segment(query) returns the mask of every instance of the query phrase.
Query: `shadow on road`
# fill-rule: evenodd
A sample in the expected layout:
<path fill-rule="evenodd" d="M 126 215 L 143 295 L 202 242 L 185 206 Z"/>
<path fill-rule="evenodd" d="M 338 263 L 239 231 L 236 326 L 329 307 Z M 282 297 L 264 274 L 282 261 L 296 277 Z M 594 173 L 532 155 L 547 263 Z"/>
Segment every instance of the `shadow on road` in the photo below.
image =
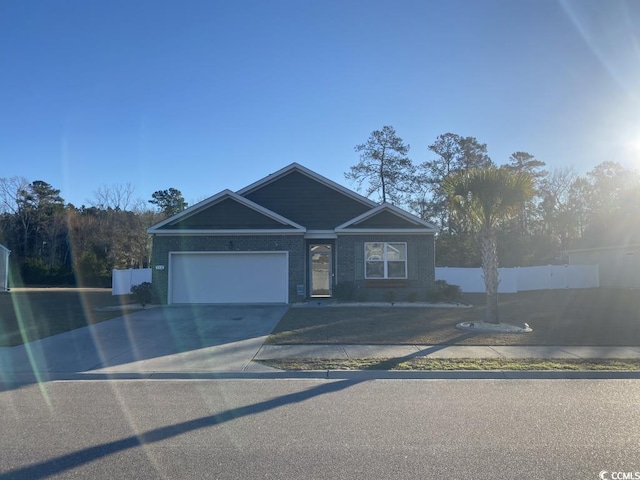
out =
<path fill-rule="evenodd" d="M 190 432 L 226 423 L 235 419 L 265 412 L 276 408 L 301 402 L 317 396 L 344 390 L 364 381 L 362 380 L 342 380 L 344 381 L 327 382 L 312 388 L 251 405 L 230 409 L 214 415 L 207 416 L 192 420 L 151 430 L 138 435 L 134 435 L 118 440 L 87 448 L 71 453 L 52 458 L 48 460 L 0 474 L 0 480 L 19 479 L 40 479 L 61 473 L 91 462 L 100 458 L 137 447 L 158 442 Z"/>

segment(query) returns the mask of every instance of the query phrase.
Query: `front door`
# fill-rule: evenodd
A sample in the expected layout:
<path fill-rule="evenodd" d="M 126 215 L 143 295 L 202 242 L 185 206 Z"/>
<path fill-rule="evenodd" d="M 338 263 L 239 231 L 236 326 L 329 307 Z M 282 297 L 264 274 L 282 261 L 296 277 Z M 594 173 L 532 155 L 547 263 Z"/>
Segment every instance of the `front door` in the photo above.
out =
<path fill-rule="evenodd" d="M 314 244 L 309 247 L 310 269 L 311 297 L 330 297 L 332 288 L 332 244 Z"/>

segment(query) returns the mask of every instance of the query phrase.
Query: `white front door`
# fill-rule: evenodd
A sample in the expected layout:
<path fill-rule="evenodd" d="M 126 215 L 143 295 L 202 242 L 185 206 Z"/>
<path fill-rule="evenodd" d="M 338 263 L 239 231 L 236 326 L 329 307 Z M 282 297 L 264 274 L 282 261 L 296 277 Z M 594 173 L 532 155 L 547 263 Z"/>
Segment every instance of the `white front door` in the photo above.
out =
<path fill-rule="evenodd" d="M 332 293 L 332 248 L 331 244 L 314 244 L 309 247 L 310 270 L 311 294 L 312 297 L 330 297 Z"/>

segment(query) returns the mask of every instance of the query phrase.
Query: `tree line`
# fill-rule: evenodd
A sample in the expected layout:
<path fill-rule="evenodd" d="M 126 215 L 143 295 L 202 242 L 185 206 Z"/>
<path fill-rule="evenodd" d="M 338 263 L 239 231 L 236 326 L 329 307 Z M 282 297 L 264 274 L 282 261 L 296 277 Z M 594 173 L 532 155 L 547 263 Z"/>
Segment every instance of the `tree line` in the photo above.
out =
<path fill-rule="evenodd" d="M 446 186 L 450 179 L 462 173 L 489 167 L 501 167 L 509 171 L 528 175 L 531 179 L 532 193 L 513 215 L 495 225 L 498 257 L 502 266 L 521 266 L 565 262 L 564 252 L 571 249 L 640 243 L 640 215 L 635 211 L 640 203 L 640 174 L 614 161 L 604 161 L 582 176 L 572 168 L 547 169 L 546 163 L 528 152 L 516 151 L 500 165 L 489 157 L 487 145 L 472 137 L 449 133 L 440 134 L 427 148 L 432 158 L 418 165 L 409 158 L 410 148 L 390 125 L 370 134 L 366 142 L 355 147 L 361 159 L 344 174 L 364 194 L 378 201 L 395 204 L 436 225 L 440 230 L 436 240 L 436 265 L 441 266 L 482 266 L 482 255 L 470 218 L 457 212 Z M 75 206 L 63 200 L 60 190 L 42 180 L 30 181 L 22 177 L 0 178 L 0 242 L 12 250 L 11 259 L 13 284 L 76 284 L 109 286 L 112 268 L 143 268 L 149 265 L 151 241 L 145 229 L 167 217 L 188 207 L 179 189 L 156 190 L 149 201 L 134 199 L 134 188 L 129 184 L 98 188 L 87 205 Z"/>
<path fill-rule="evenodd" d="M 181 192 L 174 188 L 156 191 L 148 202 L 134 198 L 134 189 L 130 184 L 101 187 L 93 193 L 93 198 L 88 205 L 75 206 L 65 202 L 59 189 L 42 180 L 30 181 L 22 177 L 0 178 L 0 242 L 12 251 L 10 258 L 12 286 L 25 285 L 81 285 L 111 287 L 111 269 L 118 268 L 144 268 L 149 266 L 151 243 L 146 228 L 187 207 Z"/>
<path fill-rule="evenodd" d="M 528 152 L 516 151 L 501 164 L 489 157 L 487 145 L 472 137 L 449 133 L 440 134 L 427 148 L 432 158 L 418 165 L 409 158 L 410 146 L 403 141 L 392 126 L 385 126 L 370 135 L 366 142 L 355 147 L 361 158 L 344 176 L 369 198 L 395 204 L 436 225 L 440 230 L 436 242 L 436 265 L 441 266 L 477 267 L 482 264 L 481 250 L 473 235 L 473 229 L 465 215 L 458 214 L 445 187 L 449 178 L 474 170 L 501 167 L 508 171 L 525 174 L 531 178 L 532 193 L 515 214 L 496 226 L 498 256 L 502 266 L 524 266 L 564 262 L 566 250 L 640 243 L 640 215 L 635 211 L 640 203 L 640 173 L 612 160 L 600 163 L 584 175 L 579 175 L 574 168 L 547 168 L 546 163 Z"/>

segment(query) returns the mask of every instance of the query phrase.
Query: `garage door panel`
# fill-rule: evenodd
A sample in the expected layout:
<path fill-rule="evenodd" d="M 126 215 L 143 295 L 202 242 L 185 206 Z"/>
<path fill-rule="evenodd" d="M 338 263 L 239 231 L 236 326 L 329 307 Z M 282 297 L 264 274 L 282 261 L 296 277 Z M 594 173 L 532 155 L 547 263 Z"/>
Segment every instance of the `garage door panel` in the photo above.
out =
<path fill-rule="evenodd" d="M 263 252 L 258 253 L 172 253 L 171 270 L 171 303 L 286 303 L 288 299 L 288 260 L 285 252 Z"/>

